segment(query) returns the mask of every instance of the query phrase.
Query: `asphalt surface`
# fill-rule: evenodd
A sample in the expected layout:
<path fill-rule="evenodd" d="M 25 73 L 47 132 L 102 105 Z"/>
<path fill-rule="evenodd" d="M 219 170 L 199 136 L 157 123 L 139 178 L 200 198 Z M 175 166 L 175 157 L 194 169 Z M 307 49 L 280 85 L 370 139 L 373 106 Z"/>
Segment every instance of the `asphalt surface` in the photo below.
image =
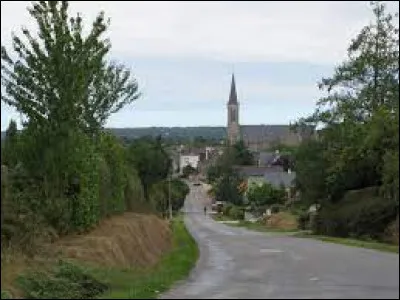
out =
<path fill-rule="evenodd" d="M 167 299 L 228 299 L 266 299 L 270 298 L 305 299 L 345 299 L 399 299 L 399 256 L 395 254 L 385 253 L 372 250 L 345 246 L 308 239 L 298 238 L 276 234 L 261 233 L 217 223 L 209 216 L 205 216 L 203 210 L 207 198 L 202 187 L 192 186 L 184 207 L 186 213 L 185 220 L 187 227 L 198 243 L 200 250 L 200 258 L 188 279 L 180 283 L 160 298 Z"/>

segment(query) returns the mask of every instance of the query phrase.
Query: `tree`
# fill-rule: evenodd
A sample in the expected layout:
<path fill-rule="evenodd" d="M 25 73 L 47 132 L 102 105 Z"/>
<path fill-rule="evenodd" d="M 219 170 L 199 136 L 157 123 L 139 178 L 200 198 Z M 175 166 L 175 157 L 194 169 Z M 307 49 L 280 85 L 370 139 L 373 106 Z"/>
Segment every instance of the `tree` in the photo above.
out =
<path fill-rule="evenodd" d="M 186 178 L 190 175 L 195 173 L 196 171 L 196 169 L 189 164 L 184 167 L 183 166 L 182 172 L 184 177 Z"/>
<path fill-rule="evenodd" d="M 319 135 L 319 140 L 323 145 L 322 156 L 325 161 L 326 173 L 325 182 L 327 187 L 328 199 L 335 200 L 339 199 L 346 190 L 355 189 L 382 184 L 383 175 L 386 153 L 398 150 L 398 121 L 399 69 L 399 32 L 393 21 L 393 16 L 385 12 L 385 5 L 373 1 L 372 5 L 375 18 L 374 22 L 363 28 L 358 36 L 351 43 L 348 49 L 348 59 L 338 67 L 331 78 L 323 78 L 319 85 L 320 89 L 328 91 L 328 95 L 318 101 L 315 113 L 308 118 L 299 121 L 304 124 L 323 124 L 325 128 Z"/>
<path fill-rule="evenodd" d="M 252 154 L 246 147 L 243 140 L 239 141 L 233 145 L 232 149 L 233 163 L 237 165 L 253 165 L 254 163 L 254 158 Z"/>
<path fill-rule="evenodd" d="M 14 167 L 17 164 L 18 160 L 18 154 L 19 138 L 18 134 L 17 125 L 15 121 L 11 119 L 9 126 L 6 131 L 5 136 L 4 145 L 4 149 L 2 149 L 3 161 L 4 164 L 10 167 Z"/>
<path fill-rule="evenodd" d="M 399 169 L 398 165 L 399 131 L 399 31 L 393 16 L 386 12 L 384 3 L 372 2 L 374 21 L 363 28 L 356 38 L 350 42 L 347 59 L 335 69 L 333 76 L 321 80 L 319 87 L 327 92 L 327 96 L 318 101 L 316 111 L 308 118 L 300 120 L 297 125 L 322 125 L 323 129 L 319 131 L 317 141 L 303 144 L 296 155 L 297 184 L 301 194 L 301 198 L 311 202 L 319 202 L 321 216 L 315 224 L 317 231 L 338 232 L 344 234 L 366 232 L 376 235 L 376 228 L 384 228 L 395 214 L 393 210 L 398 204 Z M 366 190 L 365 201 L 346 201 L 351 195 L 350 190 Z M 380 218 L 372 222 L 369 217 L 378 206 Z M 380 187 L 383 193 L 379 197 L 370 191 L 375 191 L 375 187 Z"/>
<path fill-rule="evenodd" d="M 224 201 L 229 202 L 235 205 L 239 205 L 243 204 L 243 195 L 239 189 L 242 179 L 234 172 L 229 172 L 231 173 L 226 173 L 220 178 L 216 185 L 215 192 L 215 197 L 216 201 Z"/>
<path fill-rule="evenodd" d="M 144 189 L 145 198 L 148 199 L 148 193 L 150 186 L 167 178 L 171 168 L 171 160 L 163 148 L 161 142 L 157 140 L 156 141 L 152 141 L 145 139 L 140 139 L 131 144 L 128 150 L 128 160 L 132 167 L 136 168 Z"/>
<path fill-rule="evenodd" d="M 264 184 L 250 186 L 249 191 L 248 189 L 247 197 L 251 205 L 258 207 L 264 206 L 266 205 L 270 206 L 276 204 L 283 204 L 285 200 L 285 189 L 277 188 L 268 183 L 262 183 Z"/>
<path fill-rule="evenodd" d="M 79 13 L 76 17 L 68 18 L 68 1 L 42 1 L 34 3 L 29 12 L 38 25 L 39 31 L 36 39 L 25 27 L 21 31 L 27 42 L 13 34 L 13 55 L 9 54 L 3 45 L 1 49 L 2 69 L 2 84 L 5 88 L 2 92 L 2 101 L 10 105 L 27 117 L 28 121 L 39 127 L 48 126 L 55 130 L 79 127 L 92 134 L 97 132 L 111 114 L 116 112 L 139 97 L 137 81 L 132 78 L 129 70 L 123 66 L 112 62 L 107 62 L 106 57 L 111 47 L 109 40 L 102 38 L 108 28 L 109 22 L 106 23 L 103 12 L 98 15 L 88 35 L 83 37 L 83 20 Z"/>

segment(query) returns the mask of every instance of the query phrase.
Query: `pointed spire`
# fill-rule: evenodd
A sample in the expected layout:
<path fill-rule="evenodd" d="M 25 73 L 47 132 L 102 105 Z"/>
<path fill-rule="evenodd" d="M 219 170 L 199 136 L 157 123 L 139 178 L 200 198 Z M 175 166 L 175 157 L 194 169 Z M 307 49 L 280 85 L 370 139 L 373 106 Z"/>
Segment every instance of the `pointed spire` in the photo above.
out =
<path fill-rule="evenodd" d="M 229 98 L 228 105 L 231 104 L 238 104 L 237 97 L 235 82 L 234 74 L 232 72 L 232 77 L 231 88 Z"/>

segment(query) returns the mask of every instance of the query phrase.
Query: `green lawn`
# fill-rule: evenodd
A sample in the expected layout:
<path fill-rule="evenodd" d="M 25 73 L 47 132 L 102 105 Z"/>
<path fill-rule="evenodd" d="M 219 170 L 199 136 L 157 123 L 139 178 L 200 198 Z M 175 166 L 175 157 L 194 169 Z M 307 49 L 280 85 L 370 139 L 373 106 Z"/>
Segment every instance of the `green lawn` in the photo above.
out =
<path fill-rule="evenodd" d="M 109 291 L 102 295 L 100 298 L 105 299 L 109 298 L 114 299 L 125 299 L 129 298 L 138 299 L 153 299 L 158 298 L 159 294 L 169 289 L 172 285 L 178 281 L 186 278 L 194 266 L 198 258 L 199 253 L 197 245 L 186 229 L 182 217 L 177 217 L 173 222 L 172 226 L 174 237 L 174 243 L 173 250 L 163 258 L 156 266 L 146 269 L 94 269 L 90 271 L 96 278 L 110 287 Z"/>
<path fill-rule="evenodd" d="M 365 241 L 356 239 L 325 236 L 316 235 L 303 233 L 299 233 L 294 236 L 304 238 L 311 238 L 319 240 L 326 242 L 335 243 L 349 246 L 358 247 L 376 250 L 387 252 L 395 253 L 399 253 L 399 246 L 375 241 Z"/>

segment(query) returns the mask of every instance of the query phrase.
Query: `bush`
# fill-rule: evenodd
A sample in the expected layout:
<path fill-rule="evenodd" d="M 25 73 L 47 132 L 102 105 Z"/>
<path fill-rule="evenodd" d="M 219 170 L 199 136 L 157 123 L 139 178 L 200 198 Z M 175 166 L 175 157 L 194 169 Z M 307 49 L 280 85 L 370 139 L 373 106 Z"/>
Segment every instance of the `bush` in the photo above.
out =
<path fill-rule="evenodd" d="M 1 299 L 12 299 L 12 298 L 9 292 L 7 291 L 5 291 L 1 290 Z"/>
<path fill-rule="evenodd" d="M 353 236 L 354 237 L 363 237 L 368 236 L 374 239 L 382 239 L 385 229 L 395 220 L 398 213 L 398 204 L 391 200 L 380 197 L 376 189 L 368 189 L 348 192 L 342 200 L 335 204 L 326 204 L 322 206 L 318 214 L 313 222 L 312 228 L 315 233 L 320 234 L 343 237 Z"/>
<path fill-rule="evenodd" d="M 307 211 L 303 211 L 301 212 L 300 212 L 297 218 L 297 222 L 298 222 L 299 229 L 304 230 L 309 229 L 310 216 L 308 212 Z"/>
<path fill-rule="evenodd" d="M 272 185 L 268 183 L 265 183 L 261 185 L 251 185 L 247 194 L 247 197 L 250 203 L 252 203 L 256 206 L 270 205 L 277 204 L 282 204 L 285 200 L 285 191 L 280 188 L 277 188 Z"/>
<path fill-rule="evenodd" d="M 100 188 L 105 194 L 101 195 L 102 199 L 103 208 L 101 209 L 105 215 L 109 215 L 122 212 L 126 210 L 126 202 L 124 196 L 124 192 L 127 182 L 127 177 L 126 156 L 125 149 L 115 136 L 114 136 L 109 133 L 101 133 L 99 140 L 99 150 L 104 161 L 102 162 L 103 168 L 102 173 L 103 177 L 101 183 L 104 185 Z"/>
<path fill-rule="evenodd" d="M 88 275 L 80 268 L 75 265 L 61 261 L 60 261 L 54 270 L 50 270 L 50 272 L 33 272 L 19 277 L 17 282 L 22 290 L 26 298 L 31 299 L 83 299 L 92 298 L 103 293 L 107 290 L 107 286 Z"/>
<path fill-rule="evenodd" d="M 229 216 L 230 214 L 230 212 L 233 207 L 233 205 L 229 203 L 227 203 L 222 207 L 222 211 L 221 211 L 223 215 Z"/>
<path fill-rule="evenodd" d="M 274 204 L 270 206 L 271 212 L 271 213 L 275 214 L 280 212 L 284 210 L 284 206 L 279 204 Z"/>
<path fill-rule="evenodd" d="M 244 210 L 241 208 L 237 206 L 232 206 L 232 207 L 229 212 L 229 216 L 236 220 L 243 220 L 244 218 Z"/>

